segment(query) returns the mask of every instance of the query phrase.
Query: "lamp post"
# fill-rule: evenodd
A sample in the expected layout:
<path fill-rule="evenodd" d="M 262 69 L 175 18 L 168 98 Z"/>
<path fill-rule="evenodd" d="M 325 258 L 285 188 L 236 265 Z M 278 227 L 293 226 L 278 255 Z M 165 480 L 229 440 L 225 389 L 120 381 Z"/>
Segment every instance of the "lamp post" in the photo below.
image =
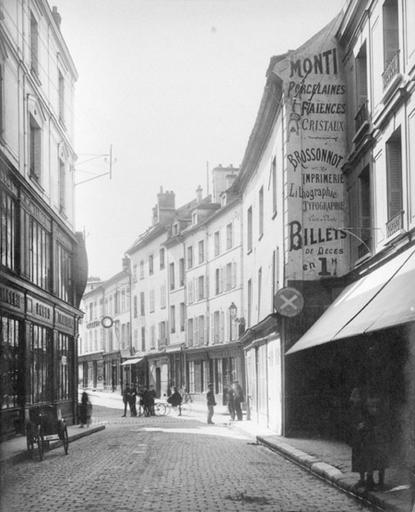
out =
<path fill-rule="evenodd" d="M 232 321 L 236 318 L 237 310 L 237 306 L 232 302 L 229 308 L 229 321 L 230 319 L 229 325 L 230 341 L 232 341 Z"/>

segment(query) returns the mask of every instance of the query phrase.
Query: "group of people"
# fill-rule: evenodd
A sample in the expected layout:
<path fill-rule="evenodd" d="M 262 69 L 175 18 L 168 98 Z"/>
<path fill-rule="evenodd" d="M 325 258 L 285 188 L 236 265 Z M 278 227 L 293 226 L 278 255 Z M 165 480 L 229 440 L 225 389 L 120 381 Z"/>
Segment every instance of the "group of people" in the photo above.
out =
<path fill-rule="evenodd" d="M 232 421 L 236 418 L 239 422 L 243 419 L 242 404 L 244 401 L 244 396 L 242 387 L 237 380 L 225 389 L 226 402 L 227 404 L 229 413 Z M 209 383 L 208 386 L 208 391 L 206 395 L 208 412 L 207 419 L 207 424 L 215 424 L 212 420 L 214 413 L 214 408 L 217 404 L 216 403 L 213 384 Z"/>
<path fill-rule="evenodd" d="M 126 417 L 128 406 L 130 410 L 130 416 L 154 416 L 155 414 L 154 408 L 156 393 L 154 386 L 150 386 L 150 388 L 141 388 L 137 391 L 133 385 L 132 387 L 126 386 L 123 392 L 124 411 L 122 417 Z M 137 414 L 137 397 L 139 408 Z"/>
<path fill-rule="evenodd" d="M 359 472 L 360 478 L 355 487 L 364 487 L 368 490 L 374 490 L 376 484 L 380 489 L 384 488 L 385 478 L 385 472 L 388 465 L 388 450 L 390 442 L 390 430 L 388 426 L 388 417 L 386 404 L 377 396 L 368 394 L 361 388 L 357 387 L 353 389 L 350 397 L 351 409 L 350 407 L 351 433 L 352 461 L 352 472 Z M 374 476 L 374 471 L 378 471 L 378 480 L 375 485 Z"/>
<path fill-rule="evenodd" d="M 235 420 L 235 416 L 239 422 L 243 419 L 242 406 L 243 401 L 244 403 L 244 396 L 242 387 L 238 381 L 234 381 L 231 386 L 227 387 L 226 395 L 228 410 L 232 421 Z"/>

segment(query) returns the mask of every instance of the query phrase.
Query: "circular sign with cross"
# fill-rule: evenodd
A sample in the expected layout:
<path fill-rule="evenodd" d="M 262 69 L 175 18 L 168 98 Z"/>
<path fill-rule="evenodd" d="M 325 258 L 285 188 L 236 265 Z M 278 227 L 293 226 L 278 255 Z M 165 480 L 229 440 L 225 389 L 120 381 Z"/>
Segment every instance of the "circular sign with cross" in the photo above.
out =
<path fill-rule="evenodd" d="M 297 315 L 302 311 L 304 304 L 304 300 L 302 295 L 299 291 L 294 288 L 289 287 L 285 287 L 277 291 L 274 297 L 274 307 L 276 312 L 284 316 L 293 317 Z"/>

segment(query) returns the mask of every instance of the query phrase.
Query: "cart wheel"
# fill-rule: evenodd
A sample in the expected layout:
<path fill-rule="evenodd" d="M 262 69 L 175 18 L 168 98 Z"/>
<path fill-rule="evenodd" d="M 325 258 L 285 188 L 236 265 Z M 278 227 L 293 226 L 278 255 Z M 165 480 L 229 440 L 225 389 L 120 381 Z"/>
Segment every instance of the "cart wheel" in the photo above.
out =
<path fill-rule="evenodd" d="M 33 457 L 34 446 L 34 442 L 31 428 L 29 425 L 26 428 L 26 437 L 27 447 L 28 453 L 31 458 Z"/>
<path fill-rule="evenodd" d="M 165 415 L 166 413 L 166 406 L 162 403 L 156 403 L 155 406 L 155 414 L 158 415 Z"/>
<path fill-rule="evenodd" d="M 65 454 L 66 455 L 68 454 L 69 440 L 68 433 L 66 425 L 65 426 L 62 433 L 63 439 L 62 437 Z"/>
<path fill-rule="evenodd" d="M 42 461 L 44 457 L 44 438 L 43 433 L 41 429 L 39 429 L 37 436 L 38 453 L 40 461 Z"/>

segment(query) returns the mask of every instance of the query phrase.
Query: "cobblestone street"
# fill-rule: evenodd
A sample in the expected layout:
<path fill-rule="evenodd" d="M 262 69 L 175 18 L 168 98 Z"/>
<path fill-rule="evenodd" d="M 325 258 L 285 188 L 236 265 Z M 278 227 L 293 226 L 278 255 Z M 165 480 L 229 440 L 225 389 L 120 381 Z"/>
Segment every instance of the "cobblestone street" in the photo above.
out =
<path fill-rule="evenodd" d="M 253 443 L 252 439 L 223 425 L 206 425 L 197 419 L 183 419 L 172 416 L 148 418 L 119 418 L 119 411 L 109 410 L 106 430 L 71 443 L 69 455 L 65 456 L 61 448 L 46 453 L 44 461 L 30 460 L 3 467 L 1 509 L 6 512 L 35 510 L 39 512 L 71 511 L 181 511 L 185 512 L 206 511 L 273 511 L 296 512 L 351 511 L 368 510 L 362 504 L 296 466 L 279 455 Z"/>

